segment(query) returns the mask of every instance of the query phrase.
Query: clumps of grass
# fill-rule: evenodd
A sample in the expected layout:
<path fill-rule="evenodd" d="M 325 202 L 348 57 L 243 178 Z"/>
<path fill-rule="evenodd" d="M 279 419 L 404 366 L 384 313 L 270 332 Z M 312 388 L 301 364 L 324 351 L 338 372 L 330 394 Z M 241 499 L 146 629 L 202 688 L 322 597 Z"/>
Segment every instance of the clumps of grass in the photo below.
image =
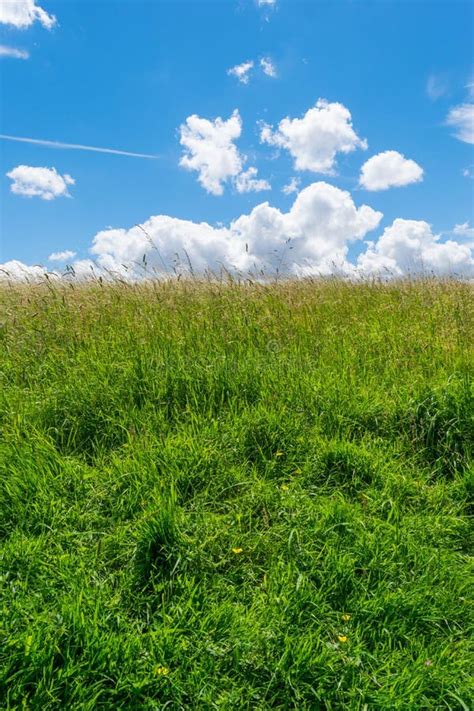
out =
<path fill-rule="evenodd" d="M 316 489 L 330 489 L 343 492 L 347 495 L 361 495 L 366 488 L 372 483 L 378 474 L 382 475 L 383 465 L 378 450 L 375 456 L 370 450 L 361 444 L 346 440 L 317 440 L 315 444 L 315 451 L 313 459 L 308 467 L 304 478 L 307 483 Z"/>
<path fill-rule="evenodd" d="M 180 571 L 180 567 L 186 560 L 186 541 L 180 528 L 179 513 L 175 497 L 172 492 L 167 498 L 161 498 L 152 512 L 146 515 L 145 519 L 139 527 L 137 544 L 134 563 L 137 576 L 137 584 L 140 589 L 144 590 L 148 588 L 155 590 L 165 582 L 170 582 Z"/>
<path fill-rule="evenodd" d="M 471 383 L 464 379 L 460 381 L 448 382 L 445 386 L 430 390 L 422 394 L 410 407 L 404 418 L 408 427 L 412 441 L 429 465 L 434 475 L 449 475 L 463 470 L 472 458 L 474 443 L 474 395 Z"/>
<path fill-rule="evenodd" d="M 473 317 L 471 284 L 427 279 L 386 283 L 349 283 L 336 280 L 284 280 L 268 283 L 184 280 L 141 283 L 59 284 L 0 287 L 0 304 L 8 318 L 0 336 L 0 701 L 1 708 L 214 709 L 467 709 L 473 694 L 470 676 L 470 553 L 472 549 Z"/>

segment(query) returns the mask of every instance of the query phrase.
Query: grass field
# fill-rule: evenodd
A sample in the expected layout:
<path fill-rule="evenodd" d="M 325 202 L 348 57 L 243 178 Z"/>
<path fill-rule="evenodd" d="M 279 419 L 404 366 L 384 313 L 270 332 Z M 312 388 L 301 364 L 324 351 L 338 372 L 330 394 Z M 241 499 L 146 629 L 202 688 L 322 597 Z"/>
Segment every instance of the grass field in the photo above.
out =
<path fill-rule="evenodd" d="M 120 284 L 3 286 L 0 290 L 0 707 L 7 709 L 404 709 L 470 709 L 473 696 L 470 591 L 472 577 L 469 517 L 473 486 L 473 287 L 453 280 L 420 279 L 389 284 L 351 284 L 340 281 L 283 281 L 266 284 L 179 281 L 133 285 Z"/>

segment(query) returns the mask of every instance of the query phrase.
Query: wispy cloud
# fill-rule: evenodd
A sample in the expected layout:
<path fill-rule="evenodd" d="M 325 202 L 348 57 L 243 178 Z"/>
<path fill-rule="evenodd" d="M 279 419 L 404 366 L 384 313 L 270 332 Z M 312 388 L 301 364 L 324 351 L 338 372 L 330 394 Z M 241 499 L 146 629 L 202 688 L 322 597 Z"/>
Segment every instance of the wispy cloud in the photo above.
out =
<path fill-rule="evenodd" d="M 426 92 L 429 98 L 433 101 L 437 100 L 448 93 L 449 87 L 449 83 L 448 78 L 446 74 L 431 74 L 428 78 L 426 85 Z"/>
<path fill-rule="evenodd" d="M 76 252 L 69 250 L 63 250 L 65 251 L 54 252 L 48 256 L 48 261 L 65 262 L 72 259 L 76 256 Z"/>
<path fill-rule="evenodd" d="M 146 154 L 108 148 L 69 143 L 24 137 L 20 137 L 2 134 L 0 134 L 0 139 L 49 147 L 59 149 L 79 150 L 126 156 L 149 159 L 157 159 L 161 156 L 154 154 Z"/>
<path fill-rule="evenodd" d="M 474 103 L 464 103 L 452 108 L 449 112 L 445 122 L 447 126 L 452 126 L 455 131 L 454 135 L 461 141 L 471 144 L 474 144 Z"/>
<path fill-rule="evenodd" d="M 453 230 L 453 234 L 464 237 L 474 238 L 474 227 L 471 227 L 469 221 L 461 224 L 456 224 Z"/>
<path fill-rule="evenodd" d="M 28 59 L 30 55 L 28 51 L 4 45 L 0 45 L 0 57 L 7 57 L 21 59 Z"/>

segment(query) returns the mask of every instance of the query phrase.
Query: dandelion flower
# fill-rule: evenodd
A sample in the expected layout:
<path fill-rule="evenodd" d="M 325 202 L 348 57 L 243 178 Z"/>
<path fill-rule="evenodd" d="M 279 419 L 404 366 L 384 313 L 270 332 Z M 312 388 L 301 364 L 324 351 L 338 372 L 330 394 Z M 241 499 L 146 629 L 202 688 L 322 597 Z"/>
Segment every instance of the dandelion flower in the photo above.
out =
<path fill-rule="evenodd" d="M 167 676 L 169 673 L 169 668 L 165 666 L 161 665 L 157 665 L 154 670 L 156 675 L 161 676 Z"/>
<path fill-rule="evenodd" d="M 351 615 L 346 613 L 342 615 L 342 619 L 344 622 L 348 622 L 351 618 Z"/>
<path fill-rule="evenodd" d="M 234 547 L 236 548 L 232 548 L 232 552 L 237 555 L 242 553 L 243 551 L 243 549 L 239 547 Z"/>
<path fill-rule="evenodd" d="M 338 638 L 339 642 L 344 643 L 346 643 L 348 641 L 348 637 L 344 635 L 339 635 Z"/>
<path fill-rule="evenodd" d="M 289 490 L 289 486 L 286 484 L 282 484 L 281 489 L 283 491 L 287 491 Z"/>

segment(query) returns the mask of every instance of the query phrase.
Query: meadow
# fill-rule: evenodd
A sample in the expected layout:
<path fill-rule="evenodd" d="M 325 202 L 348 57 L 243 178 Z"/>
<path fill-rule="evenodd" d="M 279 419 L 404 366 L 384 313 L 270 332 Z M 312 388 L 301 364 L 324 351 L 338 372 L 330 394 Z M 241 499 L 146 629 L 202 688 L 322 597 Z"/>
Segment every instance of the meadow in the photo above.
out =
<path fill-rule="evenodd" d="M 252 281 L 177 279 L 130 285 L 121 282 L 4 284 L 0 292 L 0 709 L 182 709 L 415 710 L 472 708 L 472 549 L 474 312 L 472 285 L 455 280 L 427 278 L 354 284 L 335 279 Z"/>

